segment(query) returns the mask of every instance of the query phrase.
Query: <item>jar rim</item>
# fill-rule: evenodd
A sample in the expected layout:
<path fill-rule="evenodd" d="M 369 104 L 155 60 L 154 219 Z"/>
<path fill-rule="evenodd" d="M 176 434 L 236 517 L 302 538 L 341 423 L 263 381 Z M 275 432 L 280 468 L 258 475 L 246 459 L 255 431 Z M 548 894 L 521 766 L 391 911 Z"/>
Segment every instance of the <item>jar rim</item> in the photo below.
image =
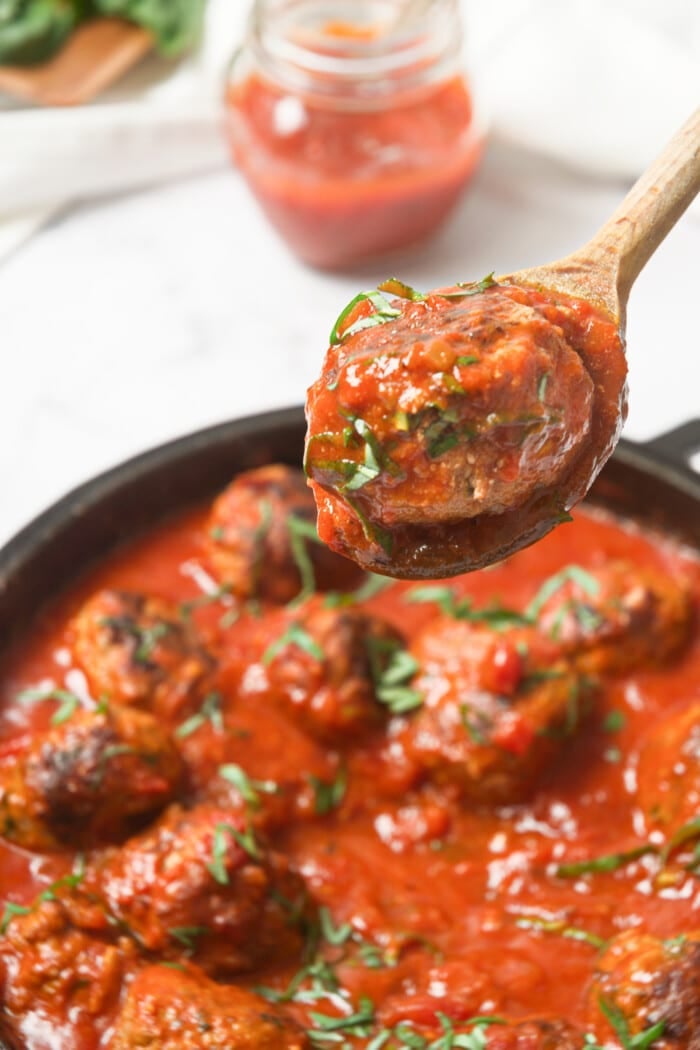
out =
<path fill-rule="evenodd" d="M 310 87 L 324 94 L 333 94 L 354 84 L 366 95 L 385 94 L 392 90 L 432 80 L 444 74 L 446 65 L 454 65 L 462 46 L 462 25 L 456 0 L 433 0 L 408 21 L 368 22 L 361 13 L 370 14 L 372 10 L 394 12 L 402 5 L 402 0 L 355 0 L 350 11 L 347 4 L 335 3 L 343 14 L 332 18 L 332 4 L 326 0 L 256 0 L 250 16 L 250 39 L 261 64 L 294 87 Z"/>

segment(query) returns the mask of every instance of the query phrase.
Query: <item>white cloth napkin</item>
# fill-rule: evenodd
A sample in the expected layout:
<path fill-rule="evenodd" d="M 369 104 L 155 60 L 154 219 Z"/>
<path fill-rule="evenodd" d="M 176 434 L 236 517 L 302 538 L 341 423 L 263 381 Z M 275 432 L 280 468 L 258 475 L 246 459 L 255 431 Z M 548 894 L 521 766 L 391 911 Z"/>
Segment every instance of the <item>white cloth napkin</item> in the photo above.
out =
<path fill-rule="evenodd" d="M 598 177 L 633 179 L 700 100 L 700 2 L 694 0 L 566 0 L 500 0 L 498 5 L 475 0 L 462 0 L 467 26 L 469 55 L 475 83 L 494 134 Z M 0 96 L 0 261 L 65 205 L 87 197 L 128 190 L 222 166 L 228 162 L 221 127 L 221 100 L 227 65 L 242 36 L 248 5 L 244 0 L 210 0 L 201 48 L 174 66 L 153 57 L 142 64 L 115 89 L 92 105 L 72 110 L 52 110 L 14 107 Z"/>

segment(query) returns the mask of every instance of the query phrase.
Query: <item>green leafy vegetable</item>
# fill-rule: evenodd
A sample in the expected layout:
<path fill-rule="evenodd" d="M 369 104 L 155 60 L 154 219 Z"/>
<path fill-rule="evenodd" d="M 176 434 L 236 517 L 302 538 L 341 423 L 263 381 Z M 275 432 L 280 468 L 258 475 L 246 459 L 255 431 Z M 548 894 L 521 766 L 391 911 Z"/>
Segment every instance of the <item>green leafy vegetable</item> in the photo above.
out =
<path fill-rule="evenodd" d="M 274 795 L 279 793 L 280 788 L 274 781 L 268 780 L 261 781 L 249 777 L 239 765 L 229 763 L 219 767 L 218 775 L 233 785 L 238 791 L 245 802 L 253 809 L 259 809 L 261 804 L 261 794 Z"/>
<path fill-rule="evenodd" d="M 44 689 L 26 689 L 18 694 L 17 701 L 21 704 L 31 704 L 48 701 L 56 701 L 59 705 L 51 719 L 52 725 L 61 725 L 70 719 L 81 706 L 81 699 L 68 690 L 58 688 Z"/>
<path fill-rule="evenodd" d="M 220 693 L 212 692 L 205 697 L 199 711 L 182 723 L 175 731 L 175 736 L 179 739 L 183 739 L 191 735 L 209 722 L 215 731 L 220 734 L 224 731 L 223 715 L 221 709 L 222 699 Z"/>
<path fill-rule="evenodd" d="M 347 786 L 347 770 L 343 766 L 333 781 L 329 782 L 323 780 L 310 773 L 308 778 L 314 792 L 314 804 L 315 812 L 319 815 L 326 815 L 341 805 L 345 797 Z"/>
<path fill-rule="evenodd" d="M 82 0 L 0 0 L 0 64 L 29 65 L 44 62 L 57 52 L 83 16 L 87 6 Z"/>
<path fill-rule="evenodd" d="M 425 295 L 419 292 L 404 282 L 397 278 L 390 278 L 378 285 L 378 290 L 395 296 L 398 298 L 416 302 L 425 300 Z"/>
<path fill-rule="evenodd" d="M 636 847 L 628 851 L 601 856 L 597 858 L 562 864 L 557 867 L 556 872 L 557 877 L 564 878 L 576 878 L 582 875 L 613 872 L 623 867 L 627 864 L 644 856 L 659 853 L 655 846 L 649 844 Z"/>
<path fill-rule="evenodd" d="M 94 0 L 94 11 L 102 15 L 125 18 L 139 25 L 151 33 L 159 51 L 167 57 L 178 56 L 196 44 L 200 34 L 206 5 L 204 0 Z"/>
<path fill-rule="evenodd" d="M 316 585 L 315 572 L 312 559 L 309 553 L 307 542 L 321 544 L 315 524 L 298 517 L 291 515 L 287 518 L 287 528 L 289 533 L 291 553 L 299 573 L 301 584 L 300 591 L 291 604 L 299 604 L 314 593 Z"/>
<path fill-rule="evenodd" d="M 439 294 L 444 298 L 451 299 L 461 299 L 479 294 L 498 284 L 494 277 L 494 273 L 492 272 L 478 282 L 458 282 L 456 286 L 459 290 L 455 292 L 443 292 Z"/>
<path fill-rule="evenodd" d="M 354 297 L 341 313 L 335 323 L 331 332 L 330 339 L 331 346 L 338 345 L 351 336 L 365 329 L 383 324 L 399 316 L 401 311 L 393 307 L 387 298 L 379 291 L 374 291 L 363 292 Z M 374 312 L 368 316 L 363 317 L 352 323 L 347 328 L 347 323 L 357 308 L 361 304 L 366 302 L 370 304 Z"/>
<path fill-rule="evenodd" d="M 626 1017 L 616 1004 L 601 996 L 598 1001 L 600 1009 L 616 1033 L 625 1050 L 646 1050 L 658 1039 L 663 1035 L 666 1021 L 662 1021 L 635 1035 L 631 1035 Z"/>
<path fill-rule="evenodd" d="M 516 921 L 516 925 L 521 928 L 555 934 L 568 939 L 586 943 L 597 949 L 603 949 L 608 942 L 589 931 L 568 925 L 563 920 L 548 920 L 536 915 L 521 915 Z"/>
<path fill-rule="evenodd" d="M 267 666 L 288 646 L 294 645 L 318 661 L 323 661 L 324 657 L 323 650 L 311 636 L 299 623 L 292 622 L 282 635 L 268 646 L 262 658 L 262 663 Z"/>
<path fill-rule="evenodd" d="M 13 918 L 30 914 L 33 909 L 29 906 L 25 906 L 17 904 L 13 902 L 6 902 L 4 908 L 2 918 L 0 921 L 0 935 L 5 935 Z"/>
<path fill-rule="evenodd" d="M 603 730 L 608 733 L 613 733 L 621 731 L 625 727 L 626 719 L 625 713 L 617 709 L 608 712 L 603 722 Z"/>
<path fill-rule="evenodd" d="M 409 684 L 419 669 L 418 663 L 408 651 L 404 649 L 397 640 L 368 638 L 367 646 L 377 700 L 388 707 L 392 714 L 403 714 L 422 706 L 423 696 Z"/>
<path fill-rule="evenodd" d="M 172 928 L 168 931 L 171 937 L 180 944 L 188 951 L 191 952 L 195 950 L 197 946 L 197 940 L 208 932 L 207 927 L 194 926 L 189 927 L 180 927 Z"/>
<path fill-rule="evenodd" d="M 528 626 L 531 622 L 527 616 L 495 603 L 480 609 L 474 608 L 470 598 L 457 598 L 453 588 L 440 585 L 430 585 L 413 588 L 405 595 L 404 600 L 409 603 L 436 603 L 443 614 L 455 619 L 478 623 L 485 623 L 497 630 L 513 626 Z"/>
<path fill-rule="evenodd" d="M 563 587 L 569 582 L 573 582 L 591 597 L 596 597 L 600 589 L 600 585 L 597 579 L 581 567 L 577 565 L 569 565 L 546 580 L 528 606 L 525 615 L 531 621 L 536 621 L 542 610 L 549 600 Z"/>

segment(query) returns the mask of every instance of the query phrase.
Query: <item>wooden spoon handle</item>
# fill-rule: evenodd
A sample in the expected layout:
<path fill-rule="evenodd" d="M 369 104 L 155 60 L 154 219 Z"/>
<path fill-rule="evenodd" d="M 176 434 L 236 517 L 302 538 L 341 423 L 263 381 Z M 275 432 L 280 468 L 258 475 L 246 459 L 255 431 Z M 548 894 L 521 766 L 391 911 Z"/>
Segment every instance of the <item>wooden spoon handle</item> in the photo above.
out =
<path fill-rule="evenodd" d="M 614 284 L 623 313 L 632 285 L 649 259 L 700 191 L 700 109 L 698 109 L 674 136 L 664 151 L 634 185 L 620 206 L 590 242 L 577 255 L 585 257 L 587 262 L 607 272 L 610 282 Z"/>

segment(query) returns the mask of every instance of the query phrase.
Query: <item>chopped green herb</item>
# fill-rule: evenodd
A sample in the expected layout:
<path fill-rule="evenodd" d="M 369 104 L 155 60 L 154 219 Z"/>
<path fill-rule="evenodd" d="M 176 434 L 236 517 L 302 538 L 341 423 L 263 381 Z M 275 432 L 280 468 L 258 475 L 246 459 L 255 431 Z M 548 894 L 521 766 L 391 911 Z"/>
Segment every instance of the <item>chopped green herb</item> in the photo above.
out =
<path fill-rule="evenodd" d="M 170 936 L 179 943 L 189 952 L 195 951 L 197 946 L 197 940 L 208 932 L 207 927 L 195 926 L 189 927 L 178 927 L 169 929 Z"/>
<path fill-rule="evenodd" d="M 604 939 L 585 930 L 567 925 L 563 920 L 548 920 L 536 915 L 522 915 L 516 920 L 516 924 L 519 928 L 536 930 L 546 933 L 556 934 L 565 938 L 586 943 L 597 949 L 603 949 L 607 943 Z"/>
<path fill-rule="evenodd" d="M 377 543 L 384 551 L 387 555 L 391 555 L 393 548 L 393 538 L 391 533 L 370 520 L 355 501 L 346 496 L 345 501 L 349 507 L 353 510 L 361 525 L 365 537 L 368 541 Z"/>
<path fill-rule="evenodd" d="M 81 705 L 80 697 L 69 691 L 61 688 L 43 689 L 33 689 L 25 689 L 17 695 L 17 702 L 23 705 L 55 700 L 59 705 L 51 719 L 51 724 L 57 726 L 63 724 L 71 718 Z"/>
<path fill-rule="evenodd" d="M 456 394 L 464 394 L 465 390 L 456 378 L 451 373 L 445 372 L 442 375 L 442 382 L 448 392 Z"/>
<path fill-rule="evenodd" d="M 600 585 L 597 579 L 578 565 L 569 565 L 546 580 L 528 606 L 525 615 L 531 621 L 536 621 L 542 610 L 549 600 L 563 587 L 569 582 L 573 582 L 583 590 L 589 597 L 596 597 L 600 590 Z"/>
<path fill-rule="evenodd" d="M 224 729 L 223 715 L 221 710 L 222 700 L 221 695 L 215 691 L 205 696 L 199 711 L 182 723 L 175 731 L 175 736 L 179 739 L 183 739 L 191 735 L 209 722 L 217 734 L 223 733 Z"/>
<path fill-rule="evenodd" d="M 627 851 L 602 856 L 597 858 L 562 864 L 556 868 L 556 876 L 562 878 L 576 878 L 582 875 L 613 872 L 646 855 L 659 853 L 655 846 L 650 844 L 637 847 Z"/>
<path fill-rule="evenodd" d="M 228 849 L 228 838 L 232 839 L 245 852 L 254 859 L 259 859 L 260 854 L 252 829 L 248 828 L 245 832 L 241 832 L 230 824 L 217 824 L 214 832 L 211 861 L 206 867 L 216 882 L 221 885 L 228 885 L 230 880 L 226 864 Z"/>
<path fill-rule="evenodd" d="M 386 280 L 378 285 L 379 291 L 396 296 L 398 298 L 416 302 L 425 300 L 425 295 L 419 292 L 399 279 L 394 277 Z"/>
<path fill-rule="evenodd" d="M 294 645 L 321 663 L 324 659 L 324 654 L 322 649 L 306 630 L 298 622 L 292 622 L 281 636 L 269 645 L 262 657 L 262 663 L 267 666 L 288 646 Z"/>
<path fill-rule="evenodd" d="M 626 717 L 623 711 L 617 710 L 611 710 L 605 717 L 602 728 L 606 733 L 613 733 L 621 731 L 626 726 Z"/>
<path fill-rule="evenodd" d="M 321 544 L 315 524 L 291 514 L 287 519 L 287 527 L 290 539 L 290 549 L 300 577 L 301 589 L 293 601 L 295 605 L 300 603 L 314 593 L 316 587 L 315 572 L 312 559 L 308 549 L 307 542 Z"/>
<path fill-rule="evenodd" d="M 335 779 L 330 782 L 325 781 L 310 773 L 308 778 L 314 792 L 314 804 L 315 812 L 319 815 L 326 815 L 341 805 L 345 797 L 347 786 L 347 770 L 342 766 Z"/>
<path fill-rule="evenodd" d="M 461 367 L 470 366 L 479 363 L 481 359 L 479 356 L 473 355 L 459 355 L 456 359 L 456 364 Z"/>
<path fill-rule="evenodd" d="M 634 1036 L 630 1033 L 627 1018 L 617 1005 L 601 995 L 598 1000 L 600 1009 L 616 1033 L 625 1050 L 646 1050 L 658 1039 L 663 1035 L 665 1027 L 665 1021 L 660 1022 Z"/>
<path fill-rule="evenodd" d="M 538 388 L 538 399 L 540 402 L 544 402 L 547 388 L 549 380 L 549 373 L 544 373 L 541 377 L 539 381 Z"/>
<path fill-rule="evenodd" d="M 360 293 L 352 299 L 340 314 L 333 327 L 330 337 L 330 346 L 336 346 L 351 336 L 365 329 L 383 324 L 400 316 L 401 311 L 393 307 L 388 299 L 379 291 L 370 291 Z M 348 322 L 355 311 L 363 303 L 369 303 L 374 312 L 353 322 L 348 327 Z"/>
<path fill-rule="evenodd" d="M 272 780 L 257 780 L 249 777 L 239 765 L 229 763 L 219 767 L 218 774 L 234 786 L 246 803 L 254 809 L 258 809 L 261 804 L 261 794 L 271 795 L 278 794 L 280 790 L 279 786 Z"/>
<path fill-rule="evenodd" d="M 376 697 L 379 702 L 387 706 L 392 714 L 403 714 L 422 706 L 423 696 L 408 685 L 420 668 L 412 655 L 397 641 L 389 639 L 378 639 L 369 637 L 367 641 L 367 649 L 370 661 Z"/>
<path fill-rule="evenodd" d="M 193 599 L 180 603 L 179 608 L 181 616 L 185 619 L 189 619 L 193 611 L 200 608 L 215 604 L 230 596 L 231 590 L 230 584 L 223 584 L 214 590 L 200 595 Z"/>
<path fill-rule="evenodd" d="M 455 619 L 478 623 L 485 623 L 497 630 L 513 626 L 530 626 L 530 620 L 522 614 L 495 603 L 480 609 L 474 608 L 469 598 L 457 598 L 453 588 L 439 585 L 413 587 L 405 596 L 404 600 L 409 603 L 436 603 L 443 614 Z"/>
<path fill-rule="evenodd" d="M 474 711 L 467 703 L 460 705 L 460 717 L 462 724 L 470 738 L 473 742 L 480 746 L 486 746 L 490 743 L 489 735 L 493 728 L 490 722 L 482 712 Z"/>
<path fill-rule="evenodd" d="M 353 931 L 352 927 L 348 922 L 337 927 L 335 926 L 329 909 L 322 906 L 319 910 L 319 922 L 320 932 L 323 938 L 332 946 L 339 946 L 344 944 L 352 937 Z"/>
<path fill-rule="evenodd" d="M 667 863 L 671 855 L 680 847 L 686 843 L 695 839 L 700 835 L 700 817 L 692 820 L 684 825 L 675 832 L 664 847 L 661 853 L 661 857 L 663 864 Z"/>
<path fill-rule="evenodd" d="M 75 862 L 73 871 L 69 874 L 62 877 L 56 880 L 43 891 L 39 894 L 39 900 L 44 901 L 48 901 L 55 900 L 58 892 L 62 889 L 73 889 L 80 885 L 84 879 L 85 875 L 85 864 L 83 855 L 78 855 Z"/>
<path fill-rule="evenodd" d="M 0 936 L 4 936 L 6 933 L 13 918 L 30 914 L 33 908 L 17 904 L 13 902 L 6 902 L 4 908 L 2 918 L 0 921 Z"/>
<path fill-rule="evenodd" d="M 458 292 L 453 292 L 439 293 L 444 298 L 453 299 L 460 299 L 472 296 L 480 293 L 498 284 L 494 277 L 494 272 L 492 272 L 478 282 L 458 282 L 456 287 L 460 289 Z"/>
<path fill-rule="evenodd" d="M 375 1021 L 375 1013 L 373 1004 L 368 998 L 364 997 L 360 999 L 359 1009 L 348 1016 L 330 1016 L 313 1011 L 309 1011 L 309 1016 L 315 1027 L 307 1033 L 314 1044 L 325 1044 L 328 1040 L 324 1038 L 326 1033 L 342 1032 L 348 1035 L 360 1037 L 368 1037 L 371 1033 L 371 1027 Z"/>

